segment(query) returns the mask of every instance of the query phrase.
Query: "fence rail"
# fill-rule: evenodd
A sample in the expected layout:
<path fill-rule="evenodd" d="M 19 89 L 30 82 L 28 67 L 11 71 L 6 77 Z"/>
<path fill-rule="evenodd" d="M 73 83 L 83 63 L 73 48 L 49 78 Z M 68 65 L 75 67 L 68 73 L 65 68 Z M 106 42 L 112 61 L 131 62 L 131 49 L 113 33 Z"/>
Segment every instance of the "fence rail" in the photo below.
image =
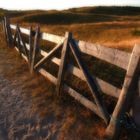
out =
<path fill-rule="evenodd" d="M 9 19 L 4 18 L 3 23 L 4 31 L 7 43 L 8 43 L 9 47 L 15 47 L 22 57 L 26 60 L 29 65 L 30 70 L 31 74 L 35 69 L 46 78 L 50 80 L 55 86 L 56 84 L 56 89 L 58 96 L 62 96 L 62 91 L 66 91 L 70 95 L 87 108 L 91 110 L 101 118 L 102 118 L 107 125 L 106 133 L 107 139 L 112 139 L 118 136 L 121 124 L 121 119 L 124 114 L 128 109 L 128 99 L 130 99 L 134 93 L 134 87 L 135 89 L 134 83 L 136 84 L 138 80 L 140 69 L 139 62 L 140 64 L 140 46 L 136 44 L 131 54 L 117 49 L 109 48 L 103 46 L 82 41 L 75 40 L 71 33 L 67 32 L 64 37 L 47 33 L 41 32 L 38 26 L 34 32 L 32 28 L 28 29 L 19 27 L 18 25 L 14 25 L 10 24 Z M 126 70 L 126 74 L 122 89 L 120 89 L 105 81 L 101 79 L 90 74 L 86 66 L 81 57 L 82 54 L 86 54 L 97 58 L 102 60 Z M 73 74 L 75 76 L 81 80 L 85 81 L 87 84 L 91 93 L 91 95 L 94 100 L 94 102 L 90 100 L 68 85 L 64 81 L 64 76 L 66 72 Z M 117 99 L 117 104 L 112 114 L 109 114 L 106 106 L 102 98 L 102 93 L 109 95 Z M 49 62 L 48 59 L 54 63 L 59 66 L 59 69 L 57 77 L 54 76 L 45 70 L 42 66 L 43 63 Z M 47 40 L 56 44 L 49 53 L 41 49 L 40 48 L 40 40 Z M 68 61 L 68 57 L 70 52 L 73 54 L 74 58 L 77 63 L 78 67 L 75 66 Z M 26 43 L 23 37 L 23 34 L 27 35 L 29 39 L 28 43 Z M 56 57 L 56 52 L 61 50 L 61 58 Z M 39 59 L 41 60 L 36 60 L 38 55 L 40 55 L 43 57 Z M 34 43 L 32 41 L 34 37 Z M 13 35 L 12 29 L 14 31 Z M 36 50 L 39 49 L 39 51 Z"/>

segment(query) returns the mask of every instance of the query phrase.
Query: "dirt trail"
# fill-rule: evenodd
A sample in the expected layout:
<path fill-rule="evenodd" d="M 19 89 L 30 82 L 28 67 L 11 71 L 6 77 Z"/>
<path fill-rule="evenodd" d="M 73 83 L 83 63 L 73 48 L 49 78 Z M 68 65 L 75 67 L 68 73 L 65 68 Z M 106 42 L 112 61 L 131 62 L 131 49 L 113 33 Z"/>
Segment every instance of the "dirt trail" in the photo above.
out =
<path fill-rule="evenodd" d="M 0 140 L 27 140 L 36 140 L 43 139 L 47 140 L 47 139 L 51 140 L 55 140 L 57 135 L 57 126 L 58 128 L 60 123 L 53 124 L 54 122 L 53 118 L 54 120 L 53 114 L 45 118 L 47 119 L 40 119 L 39 115 L 32 110 L 32 102 L 31 98 L 27 98 L 23 93 L 23 87 L 21 84 L 20 78 L 16 80 L 11 81 L 5 78 L 1 72 L 0 74 Z M 1 70 L 2 72 L 2 65 L 0 65 Z"/>
<path fill-rule="evenodd" d="M 28 66 L 24 64 L 26 63 L 21 59 L 19 57 L 13 49 L 6 48 L 6 44 L 4 43 L 4 39 L 2 35 L 0 29 L 0 35 L 1 33 L 0 39 L 0 93 L 0 140 L 49 140 L 53 140 L 57 139 L 58 129 L 60 126 L 62 122 L 59 122 L 55 123 L 55 120 L 53 114 L 51 114 L 44 118 L 40 118 L 38 114 L 34 111 L 33 106 L 33 98 L 27 98 L 27 94 L 30 97 L 32 91 L 37 89 L 36 85 L 39 84 L 40 80 L 36 78 L 33 78 L 33 76 L 29 76 Z"/>

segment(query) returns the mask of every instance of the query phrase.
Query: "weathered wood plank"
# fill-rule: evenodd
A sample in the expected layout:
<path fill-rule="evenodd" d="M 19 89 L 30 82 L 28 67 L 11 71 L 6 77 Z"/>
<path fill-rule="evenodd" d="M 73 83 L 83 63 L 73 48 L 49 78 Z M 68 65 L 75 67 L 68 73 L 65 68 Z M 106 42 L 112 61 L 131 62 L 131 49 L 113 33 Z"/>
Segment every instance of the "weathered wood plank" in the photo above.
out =
<path fill-rule="evenodd" d="M 139 64 L 140 58 L 140 45 L 136 45 L 133 50 L 132 54 L 131 55 L 130 61 L 128 65 L 127 73 L 126 74 L 125 79 L 121 93 L 116 106 L 113 113 L 108 127 L 107 126 L 106 135 L 107 138 L 112 140 L 113 139 L 118 139 L 119 134 L 121 125 L 120 121 L 131 102 L 130 101 L 131 96 L 132 96 L 134 91 L 134 87 L 136 86 L 137 81 L 139 77 L 138 72 L 139 74 L 140 68 Z"/>
<path fill-rule="evenodd" d="M 95 44 L 82 41 L 75 41 L 76 43 L 79 47 L 80 51 L 82 51 L 82 52 L 92 56 L 94 56 L 98 58 L 108 62 L 124 69 L 126 69 L 127 68 L 130 57 L 131 54 L 123 51 L 117 50 L 119 49 L 109 48 L 105 47 L 98 44 Z"/>
<path fill-rule="evenodd" d="M 28 60 L 26 56 L 22 53 L 21 52 L 21 56 L 26 60 L 24 61 L 28 62 Z M 16 46 L 15 48 L 18 53 L 19 51 L 17 47 Z"/>
<path fill-rule="evenodd" d="M 51 59 L 52 62 L 58 65 L 60 65 L 61 61 L 59 58 L 53 57 Z M 42 50 L 40 50 L 40 52 L 42 56 L 46 56 L 47 58 L 48 54 L 48 53 Z"/>
<path fill-rule="evenodd" d="M 13 47 L 13 43 L 12 32 L 10 26 L 10 22 L 9 18 L 6 18 L 7 22 L 7 30 L 8 34 L 9 38 L 8 36 L 9 40 L 9 47 Z"/>
<path fill-rule="evenodd" d="M 3 19 L 2 21 L 2 25 L 4 34 L 4 36 L 7 44 L 7 39 L 6 28 L 5 23 L 5 19 Z"/>
<path fill-rule="evenodd" d="M 108 48 L 97 44 L 90 43 L 83 41 L 74 41 L 78 44 L 77 45 L 82 52 L 92 56 L 94 56 L 100 59 L 104 60 L 108 62 L 124 69 L 126 69 L 129 61 L 130 55 L 130 53 L 129 53 L 112 48 Z M 63 37 L 50 34 L 43 33 L 42 35 L 42 39 L 51 41 L 52 42 L 59 43 L 63 41 L 64 39 Z"/>
<path fill-rule="evenodd" d="M 49 52 L 47 56 L 43 57 L 34 67 L 34 69 L 35 69 L 41 65 L 42 64 L 49 59 L 62 47 L 63 43 L 59 43 L 61 44 L 56 45 L 56 47 L 55 47 Z"/>
<path fill-rule="evenodd" d="M 63 80 L 66 67 L 67 63 L 66 64 L 67 61 L 67 59 L 69 48 L 68 44 L 69 40 L 70 36 L 71 38 L 71 33 L 67 32 L 65 34 L 65 38 L 62 50 L 61 55 L 61 62 L 59 68 L 58 75 L 58 79 L 56 89 L 57 94 L 60 95 L 62 87 L 62 84 Z"/>
<path fill-rule="evenodd" d="M 45 32 L 41 33 L 41 39 L 56 43 L 57 44 L 58 44 L 64 41 L 64 37 L 60 36 L 47 33 L 43 33 Z M 30 35 L 30 33 L 29 29 L 23 28 L 22 27 L 20 28 L 22 33 L 28 35 Z M 16 28 L 16 26 L 11 24 L 10 26 L 14 31 Z"/>
<path fill-rule="evenodd" d="M 13 44 L 16 48 L 17 46 L 17 48 L 19 52 L 20 56 L 22 56 L 22 47 L 23 45 L 21 40 L 20 39 L 18 32 L 18 28 L 16 28 L 16 31 L 14 36 L 12 35 L 13 40 Z M 17 45 L 16 47 L 16 43 L 17 41 Z M 18 26 L 18 25 L 17 24 L 17 26 Z"/>
<path fill-rule="evenodd" d="M 87 69 L 82 61 L 80 52 L 77 47 L 77 46 L 73 40 L 72 38 L 69 44 L 72 52 L 79 66 L 82 71 L 85 78 L 88 86 L 94 99 L 96 104 L 98 107 L 98 108 L 103 116 L 105 123 L 108 124 L 110 117 L 105 106 L 101 97 L 100 91 L 95 80 L 95 79 L 92 78 Z"/>
<path fill-rule="evenodd" d="M 97 107 L 94 103 L 87 99 L 76 91 L 70 87 L 65 84 L 63 88 L 64 90 L 65 91 L 69 93 L 69 95 L 76 99 L 76 100 L 89 109 L 102 118 L 102 115 L 99 111 Z"/>
<path fill-rule="evenodd" d="M 8 41 L 6 41 L 9 47 L 10 44 L 8 43 L 10 42 L 9 38 L 9 34 L 7 26 L 7 19 L 8 18 L 4 17 L 5 28 L 6 36 L 6 40 Z"/>
<path fill-rule="evenodd" d="M 13 39 L 13 43 L 14 47 L 16 44 L 15 44 L 17 40 L 16 40 L 18 36 L 17 29 L 17 27 L 13 36 L 12 34 Z"/>
<path fill-rule="evenodd" d="M 55 77 L 44 69 L 43 68 L 39 68 L 41 69 L 38 69 L 38 72 L 43 76 L 54 84 L 56 85 L 57 84 L 57 80 L 56 77 Z M 22 53 L 21 56 L 26 60 L 24 61 L 28 62 L 28 60 L 26 56 Z M 17 47 L 14 48 L 19 52 L 19 49 L 18 51 Z"/>
<path fill-rule="evenodd" d="M 19 35 L 17 32 L 17 41 L 18 39 L 17 44 L 17 48 L 18 46 L 20 57 L 22 54 L 22 46 Z"/>
<path fill-rule="evenodd" d="M 32 55 L 33 51 L 33 47 L 32 34 L 32 27 L 30 27 L 30 32 L 29 39 L 29 43 L 28 47 L 26 43 L 27 50 L 29 51 L 29 61 L 30 67 L 29 65 L 30 69 L 30 74 L 32 72 L 31 69 Z"/>
<path fill-rule="evenodd" d="M 57 84 L 57 80 L 56 77 L 55 77 L 44 69 L 42 68 L 38 69 L 37 71 L 40 73 L 46 78 L 54 84 L 56 85 Z"/>
<path fill-rule="evenodd" d="M 25 28 L 20 27 L 20 29 L 23 34 L 30 35 L 30 30 Z M 13 24 L 10 25 L 11 29 L 16 30 L 16 25 L 11 25 Z"/>
<path fill-rule="evenodd" d="M 40 29 L 41 28 L 37 27 L 35 36 L 33 49 L 32 56 L 32 60 L 30 68 L 30 72 L 33 73 L 34 67 L 36 56 L 36 51 L 39 41 Z"/>
<path fill-rule="evenodd" d="M 45 40 L 56 43 L 57 44 L 64 42 L 65 37 L 60 36 L 52 34 L 46 33 L 43 32 L 41 35 L 41 39 Z"/>
<path fill-rule="evenodd" d="M 119 97 L 121 91 L 122 90 L 118 88 L 100 79 L 96 77 L 95 77 L 97 82 L 99 86 L 101 91 L 108 95 L 112 96 L 116 98 L 120 98 Z M 68 66 L 68 70 L 67 68 L 68 72 L 70 72 L 71 73 L 82 80 L 86 81 L 86 80 L 82 72 L 79 68 L 76 67 L 71 64 L 69 64 Z"/>
<path fill-rule="evenodd" d="M 27 50 L 26 45 L 21 35 L 21 32 L 19 26 L 17 24 L 17 31 L 20 41 L 21 43 L 22 41 L 22 47 L 24 51 L 24 52 L 28 59 L 29 59 L 29 55 Z"/>

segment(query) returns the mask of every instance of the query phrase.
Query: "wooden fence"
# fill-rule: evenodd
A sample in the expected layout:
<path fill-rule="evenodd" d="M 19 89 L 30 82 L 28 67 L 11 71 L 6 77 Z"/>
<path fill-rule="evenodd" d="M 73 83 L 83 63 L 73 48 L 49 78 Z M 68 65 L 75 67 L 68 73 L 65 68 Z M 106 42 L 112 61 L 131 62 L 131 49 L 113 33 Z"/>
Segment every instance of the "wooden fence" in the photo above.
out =
<path fill-rule="evenodd" d="M 121 123 L 123 116 L 128 109 L 130 109 L 129 99 L 134 95 L 135 85 L 137 84 L 140 71 L 140 67 L 139 63 L 140 59 L 140 45 L 135 45 L 133 50 L 131 54 L 117 49 L 109 48 L 94 44 L 89 43 L 82 41 L 78 41 L 73 38 L 72 33 L 66 32 L 64 37 L 42 32 L 40 32 L 40 28 L 38 26 L 34 32 L 30 26 L 30 29 L 21 28 L 19 25 L 13 25 L 9 23 L 9 19 L 5 17 L 3 21 L 3 26 L 6 40 L 9 47 L 14 47 L 27 62 L 29 66 L 31 74 L 35 70 L 51 81 L 56 87 L 57 94 L 62 97 L 62 90 L 66 92 L 84 106 L 92 111 L 96 114 L 102 119 L 103 119 L 107 126 L 106 133 L 106 139 L 114 139 L 118 137 L 120 131 Z M 112 64 L 117 66 L 125 70 L 126 70 L 126 74 L 122 89 L 117 88 L 110 83 L 108 83 L 101 79 L 90 74 L 83 61 L 81 57 L 82 53 L 95 57 Z M 64 81 L 64 76 L 67 71 L 80 79 L 86 81 L 92 96 L 95 102 L 93 102 L 85 97 L 77 91 L 68 85 Z M 112 114 L 109 114 L 101 95 L 102 93 L 106 93 L 106 94 L 115 98 L 118 100 L 116 105 Z M 58 76 L 56 77 L 51 74 L 45 70 L 41 65 L 45 63 L 50 61 L 47 60 L 53 61 L 52 62 L 59 66 Z M 49 53 L 41 49 L 39 44 L 40 40 L 46 40 L 55 43 L 56 45 Z M 72 65 L 68 60 L 68 55 L 71 51 L 79 67 Z M 58 50 L 62 50 L 61 53 L 61 59 L 55 56 Z M 27 35 L 30 43 L 26 43 L 24 40 L 23 35 Z M 41 55 L 42 57 L 40 60 L 36 61 L 37 55 Z M 16 31 L 13 35 L 12 30 Z M 34 42 L 32 41 L 34 37 Z"/>

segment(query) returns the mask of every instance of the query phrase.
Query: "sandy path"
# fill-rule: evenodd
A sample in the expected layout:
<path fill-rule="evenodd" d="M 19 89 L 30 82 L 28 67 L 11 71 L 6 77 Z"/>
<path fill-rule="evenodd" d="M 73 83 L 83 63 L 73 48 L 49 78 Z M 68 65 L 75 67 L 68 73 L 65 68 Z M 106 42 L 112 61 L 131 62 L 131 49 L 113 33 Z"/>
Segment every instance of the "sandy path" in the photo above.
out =
<path fill-rule="evenodd" d="M 23 88 L 19 87 L 18 88 L 15 86 L 19 84 L 15 81 L 11 82 L 4 78 L 5 77 L 0 76 L 0 90 L 1 88 L 0 95 L 0 135 L 1 139 L 0 140 L 18 140 L 16 139 L 22 140 L 20 139 L 27 140 L 32 140 L 45 139 L 45 140 L 49 139 L 55 140 L 57 132 L 56 129 L 52 129 L 53 123 L 53 116 L 51 116 L 43 120 L 40 119 L 36 113 L 35 113 L 31 110 L 32 106 L 30 99 L 23 99 L 25 98 L 22 94 L 22 89 Z M 57 125 L 59 124 L 58 122 Z"/>
<path fill-rule="evenodd" d="M 6 79 L 0 73 L 0 140 L 15 140 L 19 139 L 19 140 L 23 139 L 26 140 L 45 139 L 55 139 L 55 137 L 54 133 L 50 132 L 51 128 L 51 119 L 46 118 L 46 124 L 45 122 L 42 126 L 42 123 L 38 115 L 31 110 L 32 107 L 31 100 L 26 98 L 22 95 L 22 87 L 16 86 L 19 85 L 18 81 L 12 81 L 12 82 Z M 43 122 L 45 121 L 44 119 Z M 50 120 L 50 124 L 49 122 Z"/>
<path fill-rule="evenodd" d="M 0 140 L 53 140 L 57 139 L 58 131 L 61 125 L 62 121 L 60 122 L 55 119 L 54 114 L 50 113 L 49 115 L 44 118 L 40 118 L 38 113 L 33 110 L 33 103 L 32 98 L 29 98 L 31 95 L 32 91 L 37 89 L 39 86 L 37 88 L 38 83 L 38 79 L 37 78 L 33 78 L 34 76 L 31 77 L 29 73 L 28 68 L 23 60 L 19 58 L 19 57 L 13 49 L 11 50 L 7 48 L 6 49 L 6 44 L 2 41 L 5 39 L 0 36 L 0 90 Z M 28 97 L 24 94 L 26 94 L 30 95 Z M 44 88 L 42 87 L 40 85 L 40 88 Z M 28 87 L 31 86 L 31 88 Z M 39 89 L 38 92 L 40 92 Z"/>

